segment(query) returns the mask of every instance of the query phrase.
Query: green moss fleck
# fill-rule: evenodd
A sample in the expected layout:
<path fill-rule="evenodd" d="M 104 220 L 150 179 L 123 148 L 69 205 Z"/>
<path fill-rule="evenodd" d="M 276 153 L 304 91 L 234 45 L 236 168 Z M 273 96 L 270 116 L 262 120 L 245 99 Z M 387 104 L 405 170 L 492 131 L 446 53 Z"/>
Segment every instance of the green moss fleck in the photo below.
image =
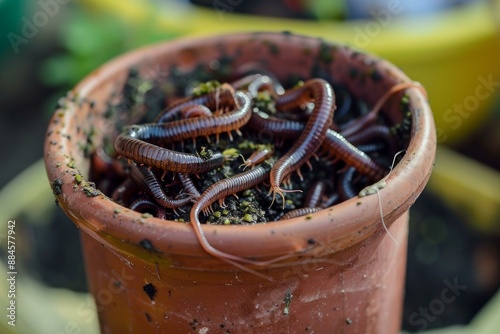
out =
<path fill-rule="evenodd" d="M 242 221 L 249 223 L 252 223 L 254 220 L 253 216 L 250 214 L 246 214 L 242 217 Z"/>
<path fill-rule="evenodd" d="M 209 80 L 211 81 L 204 82 L 193 88 L 192 93 L 192 95 L 196 97 L 199 96 L 207 94 L 214 91 L 217 88 L 221 86 L 220 82 L 216 80 Z"/>
<path fill-rule="evenodd" d="M 209 149 L 206 148 L 208 147 L 203 146 L 200 152 L 198 152 L 198 156 L 204 160 L 209 160 L 213 155 L 213 151 Z"/>
<path fill-rule="evenodd" d="M 74 177 L 76 183 L 79 184 L 83 181 L 83 178 L 81 174 L 76 174 Z"/>

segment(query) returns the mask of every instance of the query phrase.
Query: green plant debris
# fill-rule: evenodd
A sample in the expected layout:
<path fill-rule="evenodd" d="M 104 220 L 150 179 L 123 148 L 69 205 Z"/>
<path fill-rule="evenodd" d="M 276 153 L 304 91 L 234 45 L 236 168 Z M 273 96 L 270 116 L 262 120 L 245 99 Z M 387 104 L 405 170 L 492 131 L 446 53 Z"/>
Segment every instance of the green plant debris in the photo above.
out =
<path fill-rule="evenodd" d="M 83 180 L 83 178 L 81 174 L 77 174 L 73 177 L 75 178 L 75 182 L 78 184 L 82 184 L 81 183 Z"/>
<path fill-rule="evenodd" d="M 276 114 L 277 112 L 274 99 L 270 95 L 269 91 L 262 91 L 257 93 L 257 95 L 253 100 L 254 107 L 258 108 L 262 111 L 272 114 Z"/>
<path fill-rule="evenodd" d="M 192 93 L 192 95 L 196 97 L 210 93 L 214 91 L 221 86 L 220 82 L 216 80 L 209 80 L 209 81 L 201 83 L 193 88 Z"/>
<path fill-rule="evenodd" d="M 213 151 L 209 149 L 205 146 L 202 146 L 200 151 L 198 152 L 198 156 L 204 160 L 209 160 L 213 155 Z"/>
<path fill-rule="evenodd" d="M 91 129 L 85 130 L 84 131 L 84 135 L 86 136 L 86 140 L 85 143 L 81 143 L 80 142 L 79 147 L 85 157 L 89 157 L 94 148 L 94 137 L 96 134 L 96 129 L 93 127 L 89 128 Z"/>
<path fill-rule="evenodd" d="M 96 188 L 94 183 L 92 182 L 83 181 L 81 184 L 83 190 L 88 197 L 95 197 L 101 194 L 101 192 L 97 189 Z"/>

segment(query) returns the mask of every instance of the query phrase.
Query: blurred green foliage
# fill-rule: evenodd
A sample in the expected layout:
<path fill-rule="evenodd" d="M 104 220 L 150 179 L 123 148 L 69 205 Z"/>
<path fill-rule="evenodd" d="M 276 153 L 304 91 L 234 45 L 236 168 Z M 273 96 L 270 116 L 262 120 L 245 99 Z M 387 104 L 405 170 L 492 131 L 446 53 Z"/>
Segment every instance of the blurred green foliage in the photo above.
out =
<path fill-rule="evenodd" d="M 104 13 L 90 11 L 77 6 L 71 6 L 62 20 L 58 31 L 57 42 L 60 50 L 41 64 L 40 71 L 41 80 L 48 86 L 71 88 L 86 75 L 108 60 L 127 51 L 143 45 L 176 37 L 176 33 L 162 32 L 153 25 L 130 25 L 121 18 Z"/>

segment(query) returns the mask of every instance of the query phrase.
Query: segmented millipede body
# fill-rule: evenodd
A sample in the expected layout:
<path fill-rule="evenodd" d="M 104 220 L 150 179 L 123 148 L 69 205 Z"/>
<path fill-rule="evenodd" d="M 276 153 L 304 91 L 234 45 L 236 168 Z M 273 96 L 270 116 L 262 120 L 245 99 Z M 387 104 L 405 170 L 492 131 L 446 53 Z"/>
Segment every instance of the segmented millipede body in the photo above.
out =
<path fill-rule="evenodd" d="M 305 89 L 304 93 L 308 93 L 314 97 L 314 109 L 306 124 L 304 129 L 299 138 L 288 152 L 283 155 L 276 163 L 271 170 L 270 175 L 270 185 L 271 183 L 270 193 L 272 193 L 274 202 L 276 194 L 280 194 L 285 204 L 284 191 L 279 187 L 284 178 L 297 169 L 313 155 L 323 142 L 326 133 L 333 120 L 333 115 L 335 107 L 334 94 L 330 84 L 324 80 L 320 79 L 313 79 L 308 81 L 304 85 Z"/>
<path fill-rule="evenodd" d="M 417 82 L 406 82 L 397 84 L 392 87 L 380 98 L 372 109 L 369 113 L 357 119 L 340 133 L 345 136 L 348 137 L 360 131 L 365 128 L 369 125 L 375 122 L 378 114 L 381 109 L 391 96 L 401 91 L 405 90 L 409 88 L 416 88 L 420 90 L 426 97 L 427 95 L 425 89 Z"/>
<path fill-rule="evenodd" d="M 278 219 L 279 220 L 285 220 L 294 218 L 302 216 L 321 211 L 324 208 L 320 207 L 302 207 L 304 208 L 300 208 L 292 210 L 288 212 Z"/>
<path fill-rule="evenodd" d="M 296 121 L 288 120 L 271 116 L 261 111 L 254 111 L 247 125 L 254 130 L 259 131 L 264 131 L 278 138 L 284 138 L 289 139 L 298 136 L 299 134 L 306 127 L 303 123 Z"/>
<path fill-rule="evenodd" d="M 139 212 L 144 213 L 149 212 L 147 213 L 152 213 L 153 216 L 164 220 L 167 218 L 167 214 L 165 209 L 154 202 L 147 198 L 139 198 L 135 200 L 129 205 L 129 209 Z"/>
<path fill-rule="evenodd" d="M 169 208 L 174 210 L 174 213 L 176 213 L 175 209 L 187 204 L 191 201 L 191 197 L 189 196 L 182 198 L 174 199 L 176 198 L 170 198 L 167 196 L 154 172 L 147 166 L 143 165 L 144 166 L 133 165 L 131 169 L 130 175 L 132 180 L 138 185 L 146 189 L 147 191 L 157 203 L 164 207 Z"/>
<path fill-rule="evenodd" d="M 367 176 L 374 181 L 381 179 L 386 174 L 386 170 L 385 170 L 373 161 L 370 157 L 353 145 L 338 133 L 330 129 L 328 129 L 322 145 L 328 152 L 344 161 L 347 165 L 355 167 L 360 173 Z"/>
<path fill-rule="evenodd" d="M 216 135 L 217 139 L 220 134 L 225 132 L 229 133 L 234 130 L 237 130 L 248 122 L 251 116 L 251 111 L 250 107 L 251 101 L 245 93 L 238 91 L 235 94 L 242 108 L 219 116 L 207 117 L 199 117 L 179 120 L 161 124 L 153 123 L 129 126 L 125 131 L 133 132 L 133 137 L 153 144 L 163 145 L 170 143 L 203 136 Z"/>
<path fill-rule="evenodd" d="M 357 196 L 357 192 L 353 185 L 354 181 L 354 177 L 356 172 L 356 170 L 354 167 L 350 167 L 340 176 L 339 181 L 338 191 L 340 196 L 342 200 L 347 200 L 349 199 Z"/>
<path fill-rule="evenodd" d="M 115 145 L 115 149 L 119 155 L 139 163 L 158 168 L 165 171 L 192 173 L 198 174 L 207 172 L 213 169 L 221 166 L 224 162 L 224 158 L 222 154 L 218 153 L 213 153 L 209 158 L 205 159 L 193 154 L 178 152 L 154 145 L 135 138 L 134 130 L 130 129 L 116 138 Z"/>
<path fill-rule="evenodd" d="M 287 111 L 293 109 L 299 108 L 303 108 L 306 103 L 314 101 L 310 93 L 311 88 L 310 87 L 311 83 L 309 82 L 316 80 L 323 80 L 321 79 L 311 79 L 301 86 L 288 90 L 283 94 L 277 97 L 276 102 L 276 108 L 282 111 Z M 325 80 L 324 83 L 329 85 Z"/>
<path fill-rule="evenodd" d="M 249 167 L 253 167 L 252 168 L 271 157 L 274 152 L 274 148 L 271 146 L 267 146 L 259 150 L 254 151 L 249 158 L 245 159 L 244 158 L 244 163 L 239 166 L 244 168 L 242 169 L 245 169 Z"/>
<path fill-rule="evenodd" d="M 257 97 L 259 92 L 265 87 L 267 91 L 271 93 L 271 95 L 275 97 L 278 96 L 277 90 L 283 90 L 281 86 L 277 86 L 277 83 L 274 82 L 272 78 L 266 75 L 260 75 L 260 76 L 254 79 L 248 86 L 248 93 L 249 91 L 251 97 Z"/>
<path fill-rule="evenodd" d="M 344 161 L 349 165 L 354 166 L 362 173 L 370 177 L 370 179 L 376 180 L 382 178 L 386 171 L 378 165 L 366 154 L 348 141 L 340 134 L 332 129 L 328 129 L 322 145 L 328 152 Z M 270 116 L 262 112 L 253 112 L 250 120 L 248 124 L 253 129 L 269 132 L 279 138 L 292 138 L 297 136 L 304 130 L 305 126 L 303 123 L 297 121 L 281 119 L 276 117 Z"/>
<path fill-rule="evenodd" d="M 182 110 L 181 113 L 181 118 L 183 119 L 195 117 L 211 117 L 212 115 L 212 111 L 207 107 L 203 105 L 194 105 L 192 106 Z"/>
<path fill-rule="evenodd" d="M 201 246 L 207 253 L 222 260 L 232 264 L 241 269 L 261 277 L 267 278 L 267 277 L 251 269 L 246 267 L 239 262 L 260 266 L 265 266 L 293 256 L 289 254 L 277 258 L 265 261 L 256 261 L 220 251 L 212 246 L 206 238 L 199 219 L 199 215 L 202 211 L 206 211 L 215 201 L 222 199 L 228 196 L 255 186 L 267 179 L 269 175 L 269 170 L 261 165 L 252 169 L 219 181 L 213 184 L 203 192 L 193 206 L 190 212 L 190 221 Z"/>
<path fill-rule="evenodd" d="M 177 175 L 182 185 L 185 192 L 190 195 L 192 199 L 197 199 L 200 195 L 199 191 L 198 190 L 194 184 L 190 176 L 186 173 L 178 173 Z"/>
<path fill-rule="evenodd" d="M 325 180 L 321 180 L 314 182 L 307 194 L 306 198 L 304 202 L 304 207 L 312 208 L 321 206 L 322 197 L 323 197 L 326 191 L 327 186 L 327 181 Z"/>
<path fill-rule="evenodd" d="M 197 105 L 206 105 L 211 111 L 221 106 L 226 106 L 231 109 L 236 107 L 233 94 L 234 94 L 233 89 L 229 89 L 224 85 L 213 91 L 203 95 L 195 97 L 187 97 L 176 102 L 164 109 L 154 120 L 155 123 L 164 123 L 169 122 L 177 118 L 182 110 Z"/>
<path fill-rule="evenodd" d="M 261 166 L 258 166 L 252 169 L 225 179 L 223 179 L 213 184 L 203 192 L 193 206 L 190 212 L 190 221 L 201 245 L 207 253 L 226 261 L 228 260 L 252 263 L 253 261 L 219 251 L 209 244 L 204 233 L 198 216 L 203 211 L 208 209 L 215 201 L 249 188 L 256 186 L 268 178 L 269 174 L 269 170 Z"/>
<path fill-rule="evenodd" d="M 366 144 L 375 140 L 382 140 L 386 144 L 391 155 L 397 150 L 397 144 L 396 139 L 394 135 L 391 131 L 389 127 L 381 124 L 377 124 L 366 128 L 361 132 L 353 134 L 345 138 L 354 145 L 358 146 L 361 144 Z"/>

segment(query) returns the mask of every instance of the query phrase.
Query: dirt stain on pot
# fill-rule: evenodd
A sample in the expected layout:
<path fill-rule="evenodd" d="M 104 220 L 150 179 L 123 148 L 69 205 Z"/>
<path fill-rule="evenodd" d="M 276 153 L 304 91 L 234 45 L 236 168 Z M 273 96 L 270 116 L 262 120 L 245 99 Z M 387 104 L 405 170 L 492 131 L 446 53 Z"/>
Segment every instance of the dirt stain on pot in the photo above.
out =
<path fill-rule="evenodd" d="M 160 253 L 157 249 L 155 249 L 152 243 L 149 239 L 143 239 L 143 240 L 139 242 L 139 245 L 145 249 L 153 252 Z"/>
<path fill-rule="evenodd" d="M 62 187 L 63 183 L 62 180 L 58 179 L 55 179 L 52 183 L 52 190 L 54 195 L 58 195 L 62 194 Z"/>
<path fill-rule="evenodd" d="M 152 301 L 154 301 L 154 298 L 157 292 L 157 290 L 155 286 L 151 283 L 149 283 L 143 286 L 144 293 L 145 292 L 148 296 L 151 300 Z"/>

